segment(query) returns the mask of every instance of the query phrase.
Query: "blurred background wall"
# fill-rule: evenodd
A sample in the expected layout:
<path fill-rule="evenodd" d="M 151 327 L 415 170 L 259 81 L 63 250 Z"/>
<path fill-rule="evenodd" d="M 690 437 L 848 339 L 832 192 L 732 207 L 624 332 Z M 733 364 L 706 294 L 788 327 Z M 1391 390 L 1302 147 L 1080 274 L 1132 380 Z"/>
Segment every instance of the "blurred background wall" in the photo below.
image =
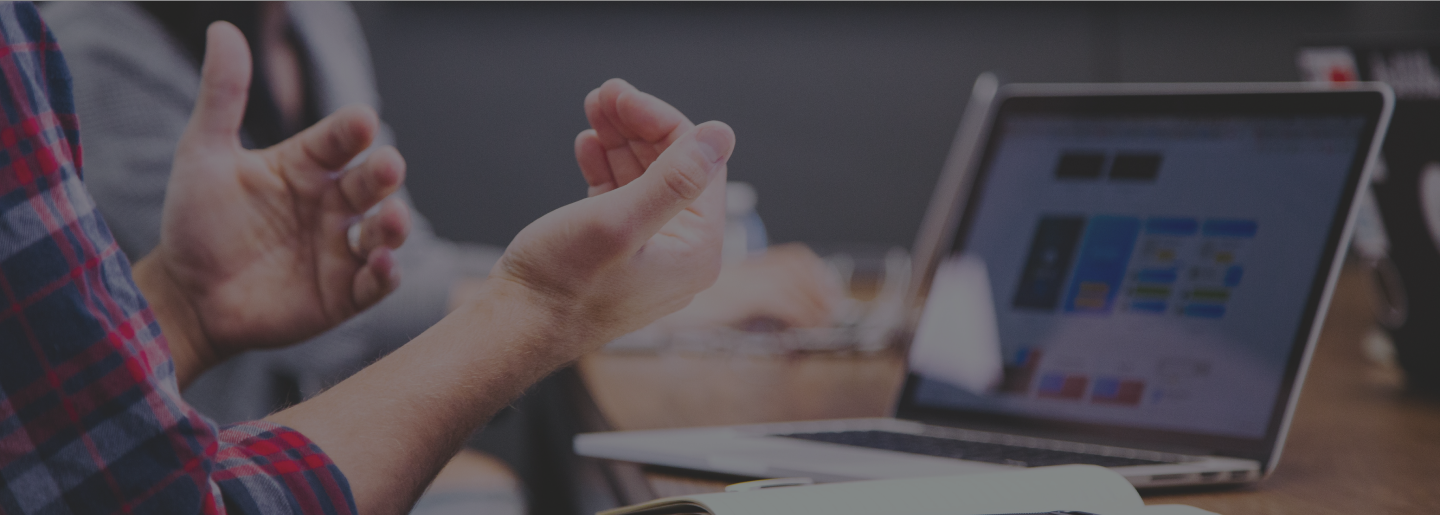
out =
<path fill-rule="evenodd" d="M 396 2 L 356 4 L 369 38 L 383 99 L 382 117 L 394 127 L 411 172 L 408 181 L 417 203 L 444 237 L 504 245 L 532 219 L 584 196 L 585 188 L 573 158 L 573 137 L 587 126 L 581 106 L 586 93 L 610 77 L 621 77 L 677 106 L 697 122 L 717 118 L 735 127 L 739 146 L 730 166 L 731 179 L 754 183 L 772 242 L 802 241 L 823 246 L 860 242 L 907 246 L 911 245 L 975 76 L 988 69 L 1013 82 L 1138 81 L 1297 81 L 1294 54 L 1301 43 L 1369 38 L 1411 37 L 1440 31 L 1440 3 L 922 3 L 525 4 Z"/>

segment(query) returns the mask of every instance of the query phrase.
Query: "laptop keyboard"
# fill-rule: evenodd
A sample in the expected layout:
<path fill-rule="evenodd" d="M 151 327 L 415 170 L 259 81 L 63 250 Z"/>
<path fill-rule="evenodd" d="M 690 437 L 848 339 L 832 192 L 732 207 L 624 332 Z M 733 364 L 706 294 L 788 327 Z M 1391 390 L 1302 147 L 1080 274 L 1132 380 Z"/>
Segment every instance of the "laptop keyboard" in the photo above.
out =
<path fill-rule="evenodd" d="M 895 432 L 870 430 L 866 431 L 850 431 L 780 434 L 776 436 L 812 441 L 847 445 L 933 456 L 1028 467 L 1070 464 L 1088 464 L 1108 467 L 1161 464 L 1175 462 L 1093 454 L 971 441 Z"/>

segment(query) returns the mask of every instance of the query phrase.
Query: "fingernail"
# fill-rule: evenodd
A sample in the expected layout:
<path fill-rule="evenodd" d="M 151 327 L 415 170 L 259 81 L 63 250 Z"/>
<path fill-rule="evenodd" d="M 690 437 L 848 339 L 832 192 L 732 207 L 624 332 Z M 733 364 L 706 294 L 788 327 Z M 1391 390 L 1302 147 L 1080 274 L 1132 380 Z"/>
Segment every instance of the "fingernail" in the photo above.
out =
<path fill-rule="evenodd" d="M 699 144 L 700 149 L 709 163 L 719 163 L 725 158 L 724 149 L 728 143 L 728 139 L 724 132 L 710 127 L 704 127 L 696 135 L 696 140 Z"/>

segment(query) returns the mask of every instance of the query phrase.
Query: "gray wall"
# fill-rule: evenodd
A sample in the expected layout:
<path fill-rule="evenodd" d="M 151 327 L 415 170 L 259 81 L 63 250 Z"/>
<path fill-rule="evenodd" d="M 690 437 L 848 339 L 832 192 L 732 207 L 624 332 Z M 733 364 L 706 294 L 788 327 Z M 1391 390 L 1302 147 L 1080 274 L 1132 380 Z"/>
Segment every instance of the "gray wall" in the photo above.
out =
<path fill-rule="evenodd" d="M 1440 30 L 1440 9 L 1435 4 L 1325 3 L 1203 3 L 811 4 L 739 3 L 711 4 L 398 3 L 357 5 L 369 37 L 385 104 L 381 115 L 394 127 L 411 171 L 408 182 L 421 211 L 433 220 L 442 236 L 502 245 L 534 218 L 585 195 L 573 154 L 573 137 L 587 126 L 580 106 L 586 93 L 609 77 L 622 77 L 675 105 L 696 121 L 720 119 L 735 127 L 739 144 L 731 165 L 732 179 L 752 182 L 760 192 L 759 210 L 775 241 L 803 241 L 822 245 L 851 242 L 910 245 L 976 74 L 996 70 L 1008 81 L 1295 81 L 1294 50 L 1303 42 Z"/>

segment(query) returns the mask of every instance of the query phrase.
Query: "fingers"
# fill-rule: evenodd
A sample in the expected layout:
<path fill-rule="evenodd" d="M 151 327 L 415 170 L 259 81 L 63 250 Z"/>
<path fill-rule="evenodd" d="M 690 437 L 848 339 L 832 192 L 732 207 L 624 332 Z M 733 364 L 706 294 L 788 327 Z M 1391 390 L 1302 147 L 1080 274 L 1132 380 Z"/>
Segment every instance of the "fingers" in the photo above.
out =
<path fill-rule="evenodd" d="M 576 158 L 588 186 L 587 196 L 593 196 L 613 190 L 618 186 L 611 171 L 603 146 L 599 141 L 595 130 L 591 129 L 582 132 L 576 137 L 575 148 Z"/>
<path fill-rule="evenodd" d="M 400 278 L 399 268 L 391 250 L 383 246 L 372 250 L 368 255 L 365 263 L 356 274 L 352 288 L 353 302 L 358 310 L 362 310 L 375 304 L 399 286 Z"/>
<path fill-rule="evenodd" d="M 614 79 L 628 88 L 617 95 L 614 102 L 615 114 L 621 123 L 620 127 L 628 133 L 629 139 L 655 143 L 658 142 L 671 143 L 693 125 L 679 110 L 654 96 L 639 90 L 619 79 Z"/>
<path fill-rule="evenodd" d="M 621 218 L 621 223 L 637 229 L 641 242 L 658 232 L 660 228 L 679 213 L 697 201 L 712 183 L 712 179 L 722 171 L 734 149 L 735 136 L 731 128 L 722 122 L 712 121 L 695 127 L 683 135 L 656 160 L 639 179 L 621 187 L 613 194 L 599 197 L 595 199 L 614 199 L 606 201 Z M 715 213 L 716 208 L 723 211 L 723 205 L 709 205 L 723 202 L 723 191 L 712 194 L 702 215 L 721 219 L 716 223 L 723 223 L 723 212 Z"/>
<path fill-rule="evenodd" d="M 352 251 L 358 256 L 364 256 L 365 262 L 356 273 L 352 287 L 352 300 L 359 311 L 367 308 L 382 299 L 399 286 L 400 272 L 392 251 L 401 246 L 408 235 L 410 227 L 409 209 L 398 199 L 392 198 L 384 201 L 375 214 L 367 217 L 359 223 L 360 234 L 357 242 L 352 243 Z"/>
<path fill-rule="evenodd" d="M 211 143 L 238 143 L 238 133 L 243 119 L 251 76 L 251 57 L 245 38 L 235 26 L 227 22 L 220 21 L 211 24 L 208 29 L 199 95 L 187 131 L 187 138 L 198 138 Z"/>
<path fill-rule="evenodd" d="M 375 214 L 364 218 L 357 226 L 359 234 L 351 244 L 352 252 L 358 256 L 369 256 L 375 248 L 385 247 L 395 249 L 400 247 L 407 237 L 410 227 L 409 209 L 403 202 L 394 197 L 383 202 Z"/>
<path fill-rule="evenodd" d="M 610 120 L 602 116 L 602 118 L 591 120 L 598 153 L 598 160 L 605 163 L 605 172 L 618 187 L 628 183 L 641 175 L 650 163 L 642 163 L 633 150 L 628 139 L 624 138 Z M 589 163 L 582 162 L 582 173 L 590 175 L 584 167 Z"/>
<path fill-rule="evenodd" d="M 627 87 L 634 88 L 618 79 L 612 79 L 587 95 L 585 102 L 585 112 L 592 129 L 585 131 L 594 134 L 594 144 L 584 149 L 591 154 L 584 156 L 578 153 L 582 149 L 577 146 L 577 156 L 588 183 L 591 176 L 603 177 L 607 175 L 616 187 L 622 186 L 642 174 L 648 163 L 642 163 L 630 150 L 630 139 L 624 129 L 618 125 L 620 121 L 613 105 L 620 90 Z M 604 171 L 591 171 L 591 167 L 603 163 Z M 582 138 L 586 137 L 582 131 Z"/>
<path fill-rule="evenodd" d="M 304 181 L 310 179 L 306 174 L 319 171 L 329 172 L 341 169 L 371 145 L 378 130 L 378 119 L 373 109 L 366 106 L 352 105 L 341 109 L 292 137 L 267 150 L 278 162 L 274 164 L 291 175 L 290 179 Z"/>
<path fill-rule="evenodd" d="M 634 141 L 654 142 L 673 141 L 693 124 L 677 109 L 656 97 L 641 91 L 622 79 L 615 78 L 607 81 L 587 96 L 585 106 L 586 116 L 607 148 L 617 148 Z"/>
<path fill-rule="evenodd" d="M 611 79 L 588 95 L 585 102 L 586 115 L 595 133 L 595 138 L 604 151 L 604 160 L 608 165 L 608 171 L 617 186 L 622 186 L 639 177 L 669 145 L 694 126 L 679 110 L 651 95 L 640 91 L 621 79 Z M 588 165 L 582 162 L 582 171 Z"/>
<path fill-rule="evenodd" d="M 374 151 L 359 165 L 344 172 L 339 178 L 339 187 L 347 205 L 353 214 L 365 213 L 372 207 L 398 190 L 403 182 L 406 174 L 406 163 L 394 147 L 384 146 Z"/>
<path fill-rule="evenodd" d="M 618 115 L 613 117 L 606 113 L 614 113 L 613 101 L 618 95 L 617 88 L 622 88 L 629 85 L 620 79 L 611 79 L 598 88 L 593 90 L 587 94 L 584 104 L 584 110 L 588 121 L 607 148 L 617 148 L 625 145 L 629 138 L 614 124 L 619 122 Z M 609 104 L 608 108 L 601 103 Z M 602 100 L 602 90 L 605 94 Z"/>

